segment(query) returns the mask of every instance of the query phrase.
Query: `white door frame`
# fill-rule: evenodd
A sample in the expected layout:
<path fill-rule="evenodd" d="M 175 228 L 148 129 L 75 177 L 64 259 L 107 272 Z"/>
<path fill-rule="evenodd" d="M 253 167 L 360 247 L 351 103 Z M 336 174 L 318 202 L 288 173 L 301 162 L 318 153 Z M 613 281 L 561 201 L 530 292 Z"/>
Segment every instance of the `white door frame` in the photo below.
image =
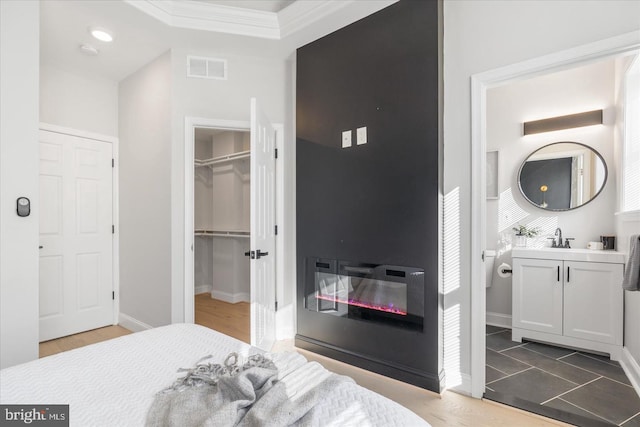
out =
<path fill-rule="evenodd" d="M 634 31 L 629 33 L 518 63 L 477 74 L 471 75 L 471 166 L 471 297 L 471 395 L 479 399 L 483 396 L 485 385 L 485 347 L 486 303 L 485 270 L 482 254 L 486 246 L 486 177 L 485 173 L 486 131 L 486 93 L 487 89 L 545 74 L 571 68 L 614 56 L 627 54 L 640 48 L 640 31 Z"/>
<path fill-rule="evenodd" d="M 184 279 L 181 285 L 183 288 L 181 292 L 184 298 L 184 323 L 194 323 L 195 317 L 194 299 L 195 295 L 194 284 L 194 254 L 193 250 L 194 240 L 193 232 L 194 228 L 194 134 L 196 128 L 210 128 L 243 131 L 250 131 L 250 122 L 194 117 L 185 117 L 184 134 L 184 184 L 185 188 L 184 221 Z M 284 290 L 282 267 L 284 262 L 281 249 L 283 245 L 283 233 L 279 232 L 276 238 L 276 298 L 283 294 Z M 282 229 L 284 206 L 283 199 L 284 184 L 281 178 L 282 172 L 276 161 L 276 220 Z M 279 151 L 283 151 L 283 134 L 284 128 L 282 124 L 272 124 L 276 130 L 276 147 Z"/>
<path fill-rule="evenodd" d="M 114 232 L 112 238 L 112 283 L 114 295 L 113 314 L 113 325 L 117 325 L 119 320 L 119 160 L 118 154 L 119 146 L 119 139 L 115 137 L 61 126 L 40 122 L 39 127 L 40 130 L 94 140 L 102 142 L 110 143 L 112 147 L 112 157 L 114 160 L 114 165 L 112 171 L 112 219 L 114 227 Z"/>

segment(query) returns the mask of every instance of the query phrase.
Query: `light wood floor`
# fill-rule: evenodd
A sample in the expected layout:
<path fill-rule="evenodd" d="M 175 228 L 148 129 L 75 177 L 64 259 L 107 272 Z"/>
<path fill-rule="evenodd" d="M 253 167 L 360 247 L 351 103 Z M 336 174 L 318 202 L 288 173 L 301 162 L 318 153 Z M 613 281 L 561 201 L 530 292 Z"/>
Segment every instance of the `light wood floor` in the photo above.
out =
<path fill-rule="evenodd" d="M 223 333 L 250 344 L 250 304 L 246 302 L 241 302 L 233 304 L 214 299 L 207 293 L 195 295 L 195 323 Z"/>
<path fill-rule="evenodd" d="M 489 401 L 475 399 L 448 391 L 440 395 L 306 351 L 294 347 L 293 340 L 277 341 L 272 351 L 298 351 L 310 360 L 316 361 L 332 371 L 353 378 L 357 383 L 405 406 L 426 420 L 434 427 L 456 426 L 461 427 L 533 427 L 564 426 L 568 425 Z M 216 330 L 244 341 L 249 342 L 249 303 L 230 304 L 210 299 L 209 293 L 196 296 L 195 306 L 196 322 L 205 326 L 214 325 Z M 126 329 L 119 326 L 111 326 L 46 342 L 40 344 L 40 357 L 41 357 L 132 333 Z"/>
<path fill-rule="evenodd" d="M 132 332 L 120 326 L 116 325 L 97 329 L 48 341 L 43 342 L 39 344 L 39 356 L 40 358 L 62 352 L 107 340 L 125 335 L 131 334 Z"/>

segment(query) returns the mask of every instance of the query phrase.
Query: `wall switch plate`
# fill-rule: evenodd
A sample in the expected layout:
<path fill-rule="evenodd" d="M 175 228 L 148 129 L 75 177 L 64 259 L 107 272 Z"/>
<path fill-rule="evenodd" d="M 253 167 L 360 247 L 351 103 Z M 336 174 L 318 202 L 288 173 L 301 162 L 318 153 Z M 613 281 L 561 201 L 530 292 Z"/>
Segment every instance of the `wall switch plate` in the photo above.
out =
<path fill-rule="evenodd" d="M 342 148 L 347 148 L 352 146 L 352 132 L 353 131 L 349 130 L 347 131 L 343 131 L 342 134 Z"/>
<path fill-rule="evenodd" d="M 359 127 L 361 128 L 357 128 L 357 145 L 367 144 L 367 128 L 365 127 Z"/>

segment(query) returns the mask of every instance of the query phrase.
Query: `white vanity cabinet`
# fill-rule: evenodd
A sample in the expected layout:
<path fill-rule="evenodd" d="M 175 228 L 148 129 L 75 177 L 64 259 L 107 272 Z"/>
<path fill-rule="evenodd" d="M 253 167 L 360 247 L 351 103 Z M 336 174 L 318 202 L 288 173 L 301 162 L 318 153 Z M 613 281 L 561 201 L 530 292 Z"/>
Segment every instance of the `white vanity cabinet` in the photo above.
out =
<path fill-rule="evenodd" d="M 525 338 L 577 348 L 608 353 L 614 361 L 619 359 L 623 342 L 623 291 L 621 286 L 623 273 L 623 255 L 612 251 L 590 251 L 578 249 L 527 249 L 513 248 L 513 300 L 512 339 L 517 342 Z"/>
<path fill-rule="evenodd" d="M 512 325 L 514 330 L 518 328 L 558 335 L 562 335 L 563 329 L 563 293 L 562 278 L 560 272 L 562 261 L 556 261 L 541 259 L 513 258 Z"/>

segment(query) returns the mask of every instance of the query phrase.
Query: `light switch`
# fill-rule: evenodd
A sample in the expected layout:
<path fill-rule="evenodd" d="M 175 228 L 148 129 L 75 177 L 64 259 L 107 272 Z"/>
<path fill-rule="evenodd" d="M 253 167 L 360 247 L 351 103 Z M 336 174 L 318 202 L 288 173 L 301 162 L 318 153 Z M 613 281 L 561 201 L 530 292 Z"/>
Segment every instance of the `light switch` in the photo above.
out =
<path fill-rule="evenodd" d="M 367 128 L 365 127 L 359 127 L 361 128 L 357 128 L 357 145 L 367 144 Z"/>
<path fill-rule="evenodd" d="M 347 131 L 343 131 L 342 134 L 342 148 L 347 148 L 352 146 L 352 132 L 353 131 L 349 130 Z"/>

